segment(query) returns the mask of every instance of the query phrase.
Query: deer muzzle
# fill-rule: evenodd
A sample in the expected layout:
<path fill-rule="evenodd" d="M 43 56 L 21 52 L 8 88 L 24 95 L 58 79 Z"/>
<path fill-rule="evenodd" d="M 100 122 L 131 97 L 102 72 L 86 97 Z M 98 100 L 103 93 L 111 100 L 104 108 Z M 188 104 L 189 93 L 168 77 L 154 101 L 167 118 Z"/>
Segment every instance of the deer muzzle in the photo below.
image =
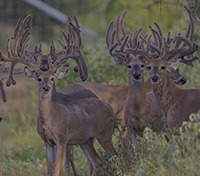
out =
<path fill-rule="evenodd" d="M 157 75 L 153 75 L 151 78 L 152 82 L 157 83 L 159 81 L 159 77 Z"/>
<path fill-rule="evenodd" d="M 142 75 L 138 72 L 135 72 L 133 75 L 133 79 L 138 80 L 140 80 L 141 76 Z"/>
<path fill-rule="evenodd" d="M 43 89 L 45 92 L 49 92 L 50 90 L 50 86 L 46 85 L 43 87 Z"/>
<path fill-rule="evenodd" d="M 174 82 L 178 85 L 183 85 L 187 82 L 186 78 L 182 77 L 181 77 Z"/>

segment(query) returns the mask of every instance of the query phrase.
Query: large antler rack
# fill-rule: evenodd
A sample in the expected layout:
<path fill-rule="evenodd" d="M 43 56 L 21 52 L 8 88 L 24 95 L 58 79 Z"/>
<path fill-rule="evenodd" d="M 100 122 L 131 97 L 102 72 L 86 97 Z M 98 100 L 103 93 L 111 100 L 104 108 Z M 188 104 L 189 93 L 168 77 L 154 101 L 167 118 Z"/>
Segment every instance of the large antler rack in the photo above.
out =
<path fill-rule="evenodd" d="M 150 42 L 151 51 L 157 52 L 157 56 L 155 57 L 163 58 L 168 61 L 172 59 L 180 59 L 181 62 L 188 65 L 193 66 L 193 61 L 194 61 L 199 58 L 195 57 L 197 56 L 193 56 L 190 58 L 185 59 L 185 56 L 189 56 L 193 54 L 198 48 L 198 44 L 197 46 L 194 42 L 193 44 L 194 32 L 194 25 L 193 18 L 190 11 L 186 6 L 185 8 L 189 15 L 189 19 L 190 19 L 187 31 L 185 36 L 183 36 L 180 34 L 175 37 L 176 38 L 171 38 L 171 34 L 169 31 L 167 38 L 163 37 L 163 34 L 161 29 L 157 23 L 154 23 L 156 27 L 156 29 L 153 29 L 150 25 L 150 29 L 152 33 L 154 40 L 151 44 Z"/>
<path fill-rule="evenodd" d="M 56 52 L 54 42 L 52 41 L 50 48 L 51 63 L 50 65 L 51 69 L 55 69 L 58 65 L 65 64 L 69 57 L 70 58 L 74 60 L 76 62 L 80 76 L 82 80 L 86 80 L 87 78 L 87 68 L 84 57 L 80 49 L 82 43 L 81 38 L 81 34 L 80 36 L 81 31 L 80 30 L 80 26 L 76 17 L 75 16 L 73 17 L 68 17 L 68 21 L 69 23 L 67 32 L 62 31 L 63 36 L 64 40 L 65 43 L 64 43 L 59 40 L 60 45 L 61 43 L 62 51 L 58 52 Z"/>
<path fill-rule="evenodd" d="M 80 49 L 81 43 L 80 26 L 76 17 L 69 18 L 69 24 L 67 32 L 62 31 L 65 41 L 65 43 L 60 42 L 62 49 L 60 52 L 56 52 L 55 46 L 53 40 L 50 47 L 50 54 L 46 55 L 42 55 L 42 47 L 40 43 L 39 47 L 36 46 L 34 51 L 27 51 L 27 44 L 30 38 L 31 28 L 32 15 L 28 15 L 25 19 L 21 17 L 18 21 L 14 31 L 14 36 L 10 39 L 8 39 L 6 47 L 7 51 L 7 57 L 0 52 L 0 61 L 7 62 L 11 63 L 9 76 L 6 83 L 8 87 L 12 84 L 17 84 L 13 77 L 13 70 L 17 63 L 21 63 L 29 67 L 30 69 L 37 70 L 46 71 L 47 67 L 43 70 L 42 64 L 44 64 L 44 60 L 46 60 L 50 67 L 49 69 L 54 70 L 58 66 L 65 63 L 69 58 L 74 59 L 77 64 L 81 79 L 86 81 L 87 77 L 87 69 L 84 57 Z M 6 100 L 5 91 L 3 87 L 2 82 L 0 82 L 0 87 L 2 94 L 3 99 Z"/>
<path fill-rule="evenodd" d="M 124 64 L 129 56 L 131 54 L 143 57 L 149 57 L 149 48 L 151 36 L 147 37 L 148 36 L 142 37 L 140 35 L 142 29 L 136 30 L 135 32 L 128 35 L 125 33 L 124 20 L 124 18 L 126 13 L 125 11 L 122 15 L 117 17 L 116 23 L 112 22 L 110 24 L 108 27 L 106 34 L 106 44 L 108 49 L 110 53 L 114 58 L 116 63 L 119 64 Z"/>
<path fill-rule="evenodd" d="M 30 53 L 26 51 L 27 45 L 27 44 L 30 38 L 31 24 L 32 19 L 32 15 L 31 14 L 24 18 L 20 17 L 15 28 L 13 37 L 7 40 L 7 44 L 6 46 L 7 52 L 7 56 L 4 56 L 1 52 L 0 55 L 0 60 L 11 63 L 9 76 L 7 81 L 6 84 L 8 86 L 12 85 L 11 84 L 15 85 L 16 83 L 16 82 L 13 77 L 13 70 L 17 63 L 21 63 L 30 66 L 32 66 L 32 61 L 30 61 Z"/>

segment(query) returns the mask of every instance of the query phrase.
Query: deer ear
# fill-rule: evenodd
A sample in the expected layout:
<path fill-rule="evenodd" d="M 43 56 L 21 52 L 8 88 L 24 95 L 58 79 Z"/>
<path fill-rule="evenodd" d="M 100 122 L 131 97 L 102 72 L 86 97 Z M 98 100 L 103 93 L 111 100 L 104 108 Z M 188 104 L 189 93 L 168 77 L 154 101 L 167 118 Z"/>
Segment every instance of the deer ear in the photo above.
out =
<path fill-rule="evenodd" d="M 170 61 L 170 65 L 174 68 L 172 69 L 177 70 L 179 68 L 180 60 L 181 59 L 173 59 Z"/>
<path fill-rule="evenodd" d="M 55 77 L 60 79 L 61 77 L 62 79 L 67 72 L 68 72 L 69 68 L 68 66 L 62 66 L 64 67 L 60 67 L 55 71 L 54 75 Z"/>
<path fill-rule="evenodd" d="M 24 67 L 24 72 L 27 77 L 32 78 L 36 78 L 38 76 L 36 72 L 28 67 Z"/>

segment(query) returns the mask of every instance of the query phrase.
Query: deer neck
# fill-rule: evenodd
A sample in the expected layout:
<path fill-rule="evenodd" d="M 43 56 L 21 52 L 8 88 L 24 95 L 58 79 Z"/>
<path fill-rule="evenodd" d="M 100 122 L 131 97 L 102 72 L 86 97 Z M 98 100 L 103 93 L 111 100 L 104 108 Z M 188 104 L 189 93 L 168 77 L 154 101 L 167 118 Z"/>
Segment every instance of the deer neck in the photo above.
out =
<path fill-rule="evenodd" d="M 164 112 L 167 112 L 170 108 L 175 106 L 176 105 L 176 101 L 178 101 L 180 94 L 179 88 L 176 87 L 173 82 L 167 74 L 166 74 L 163 80 L 161 80 L 158 84 L 154 85 L 153 86 L 153 90 L 157 100 L 160 106 Z"/>
<path fill-rule="evenodd" d="M 55 89 L 55 87 L 54 87 L 51 92 L 50 92 L 48 96 L 42 97 L 41 96 L 40 92 L 39 94 L 38 103 L 38 107 L 39 113 L 38 111 L 39 115 L 39 118 L 41 118 L 43 123 L 45 123 L 45 121 L 46 121 L 50 118 L 52 113 L 51 112 L 53 105 L 53 98 L 54 100 L 57 94 L 57 91 Z"/>
<path fill-rule="evenodd" d="M 134 106 L 140 107 L 140 105 L 141 105 L 145 106 L 144 105 L 146 101 L 146 92 L 144 80 L 144 76 L 142 75 L 141 74 L 141 79 L 138 81 L 135 80 L 131 78 L 129 78 L 129 86 L 128 97 L 127 97 L 130 103 Z"/>

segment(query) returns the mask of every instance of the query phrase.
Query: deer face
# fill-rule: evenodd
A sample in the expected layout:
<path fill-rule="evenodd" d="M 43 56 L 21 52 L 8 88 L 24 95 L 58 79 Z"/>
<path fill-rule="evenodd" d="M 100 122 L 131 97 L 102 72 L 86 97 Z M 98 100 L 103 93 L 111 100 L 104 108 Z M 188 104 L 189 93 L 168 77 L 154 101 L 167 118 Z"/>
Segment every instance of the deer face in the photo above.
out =
<path fill-rule="evenodd" d="M 186 83 L 186 79 L 179 73 L 179 68 L 178 70 L 179 65 L 179 61 L 178 59 L 169 61 L 168 62 L 163 59 L 159 59 L 161 58 L 157 59 L 151 59 L 147 61 L 147 65 L 146 68 L 149 72 L 151 77 L 151 80 L 153 84 L 156 84 L 165 79 L 167 78 L 165 77 L 170 77 L 171 81 L 172 79 L 175 84 L 177 84 L 182 85 Z"/>
<path fill-rule="evenodd" d="M 131 60 L 128 62 L 126 66 L 129 72 L 129 78 L 134 81 L 140 81 L 143 76 L 142 76 L 145 66 L 144 64 L 140 59 L 136 58 L 132 58 L 128 60 Z"/>
<path fill-rule="evenodd" d="M 26 76 L 30 78 L 34 78 L 38 83 L 39 87 L 40 97 L 43 98 L 51 96 L 52 92 L 54 89 L 55 80 L 58 78 L 62 78 L 68 71 L 68 67 L 66 66 L 62 66 L 64 67 L 57 68 L 56 71 L 51 70 L 51 69 L 47 71 L 37 70 L 31 70 L 30 68 L 26 67 L 25 67 L 24 71 Z"/>
<path fill-rule="evenodd" d="M 149 71 L 151 78 L 152 83 L 154 83 L 155 84 L 160 82 L 160 80 L 164 79 L 164 77 L 166 74 L 166 62 L 165 64 L 164 60 L 160 59 L 149 59 L 147 63 L 146 69 Z"/>
<path fill-rule="evenodd" d="M 46 97 L 50 95 L 51 94 L 54 87 L 55 77 L 53 73 L 49 73 L 47 74 L 44 72 L 43 74 L 39 74 L 36 78 L 37 82 L 38 81 L 40 96 L 42 97 Z"/>

